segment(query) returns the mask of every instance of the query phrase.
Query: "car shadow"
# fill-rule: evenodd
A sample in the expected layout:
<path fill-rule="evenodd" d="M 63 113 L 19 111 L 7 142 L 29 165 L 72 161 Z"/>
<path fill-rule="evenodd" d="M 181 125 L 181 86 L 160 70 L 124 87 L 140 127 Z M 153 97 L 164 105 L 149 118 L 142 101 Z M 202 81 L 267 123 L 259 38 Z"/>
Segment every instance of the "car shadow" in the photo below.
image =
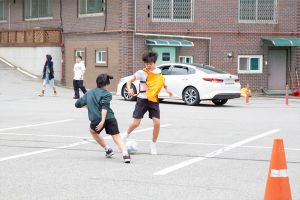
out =
<path fill-rule="evenodd" d="M 227 104 L 223 105 L 214 105 L 212 102 L 210 103 L 206 101 L 204 102 L 200 102 L 200 104 L 192 107 L 211 107 L 216 108 L 221 107 L 225 107 L 229 108 L 230 107 L 237 107 L 239 106 L 225 105 Z M 172 101 L 163 100 L 165 101 L 161 101 L 160 104 L 173 105 L 180 105 L 189 106 L 187 105 L 183 102 L 184 101 L 178 100 L 178 102 Z M 131 103 L 136 103 L 136 101 L 127 101 L 123 99 L 118 99 L 118 100 Z"/>
<path fill-rule="evenodd" d="M 201 103 L 192 107 L 215 107 L 213 108 L 220 107 L 235 107 L 237 106 L 225 105 L 227 104 L 223 105 L 216 105 L 212 103 L 207 102 L 203 103 L 205 102 L 199 102 Z M 189 106 L 187 105 L 182 101 L 183 102 L 177 101 L 179 102 L 169 101 L 163 101 L 159 103 L 161 104 L 176 105 L 180 105 Z"/>

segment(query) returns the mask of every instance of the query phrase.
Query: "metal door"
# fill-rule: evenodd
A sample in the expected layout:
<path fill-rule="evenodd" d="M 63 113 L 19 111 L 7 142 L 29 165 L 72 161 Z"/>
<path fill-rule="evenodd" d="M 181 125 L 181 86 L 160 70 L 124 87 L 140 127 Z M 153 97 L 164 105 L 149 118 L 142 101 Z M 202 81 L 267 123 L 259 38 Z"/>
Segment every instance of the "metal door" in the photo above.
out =
<path fill-rule="evenodd" d="M 269 50 L 269 54 L 268 77 L 268 89 L 271 90 L 284 90 L 286 85 L 286 55 L 287 51 L 285 50 Z"/>
<path fill-rule="evenodd" d="M 167 63 L 175 63 L 175 55 L 176 57 L 175 51 L 176 53 L 175 47 L 154 47 L 152 50 L 158 53 L 158 57 L 157 62 L 155 66 L 156 66 Z"/>

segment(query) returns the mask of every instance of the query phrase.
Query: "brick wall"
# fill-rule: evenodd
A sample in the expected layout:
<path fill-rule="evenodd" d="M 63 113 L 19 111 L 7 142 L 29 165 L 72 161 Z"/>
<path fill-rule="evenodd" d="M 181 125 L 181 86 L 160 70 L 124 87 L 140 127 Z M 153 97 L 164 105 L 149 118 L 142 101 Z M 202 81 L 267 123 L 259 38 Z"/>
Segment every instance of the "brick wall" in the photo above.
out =
<path fill-rule="evenodd" d="M 11 4 L 10 8 L 11 12 L 10 16 L 11 16 L 10 24 L 10 28 L 13 29 L 31 29 L 37 27 L 41 27 L 41 28 L 45 27 L 50 28 L 57 28 L 61 26 L 60 9 L 60 0 L 53 0 L 53 19 L 35 20 L 24 21 L 24 16 L 23 1 L 18 0 L 18 1 L 11 0 L 7 0 L 7 16 L 8 14 L 9 4 L 10 3 Z M 8 29 L 9 27 L 9 16 L 8 16 L 7 17 L 7 22 L 0 22 L 0 29 Z"/>
<path fill-rule="evenodd" d="M 258 91 L 261 87 L 266 89 L 268 85 L 268 66 L 264 63 L 263 74 L 237 74 L 238 62 L 238 55 L 263 55 L 264 61 L 268 61 L 268 47 L 262 47 L 260 44 L 261 38 L 300 37 L 299 35 L 287 34 L 251 33 L 214 33 L 213 31 L 240 31 L 263 32 L 287 32 L 296 31 L 300 32 L 300 3 L 296 0 L 280 0 L 279 5 L 278 24 L 238 23 L 238 16 L 239 8 L 237 0 L 208 1 L 204 0 L 195 0 L 194 17 L 194 22 L 152 22 L 152 5 L 152 0 L 137 0 L 137 32 L 144 30 L 148 32 L 152 30 L 162 31 L 159 34 L 195 36 L 212 38 L 211 64 L 217 68 L 239 76 L 243 87 L 250 82 L 251 88 Z M 133 32 L 99 33 L 92 33 L 72 34 L 80 32 L 98 32 L 104 30 L 105 20 L 105 16 L 107 19 L 106 30 L 110 31 L 115 30 L 134 30 L 134 0 L 119 0 L 107 1 L 107 15 L 91 17 L 77 18 L 77 1 L 71 0 L 53 0 L 53 19 L 25 21 L 23 19 L 23 5 L 22 1 L 17 1 L 9 0 L 6 2 L 11 3 L 11 29 L 18 29 L 40 27 L 60 27 L 62 24 L 65 44 L 68 42 L 85 41 L 106 41 L 113 40 L 119 42 L 119 52 L 118 56 L 119 66 L 119 78 L 129 75 L 144 67 L 141 58 L 142 53 L 149 48 L 145 43 L 146 36 L 133 36 Z M 196 45 L 193 47 L 179 47 L 179 55 L 193 55 L 195 63 L 204 63 L 208 64 L 208 49 L 209 43 L 207 40 L 189 39 Z M 290 64 L 292 77 L 295 79 L 295 68 L 300 62 L 300 48 L 292 47 Z M 179 31 L 212 31 L 207 33 L 184 33 Z M 0 28 L 8 29 L 8 22 L 0 22 Z M 234 52 L 233 59 L 227 59 L 227 52 Z M 69 70 L 68 65 L 64 62 L 64 71 Z M 60 6 L 62 6 L 62 21 L 60 17 Z M 287 83 L 289 83 L 290 76 L 287 76 Z M 174 31 L 173 33 L 163 31 Z M 148 11 L 148 5 L 151 7 Z M 150 12 L 150 18 L 147 17 Z"/>

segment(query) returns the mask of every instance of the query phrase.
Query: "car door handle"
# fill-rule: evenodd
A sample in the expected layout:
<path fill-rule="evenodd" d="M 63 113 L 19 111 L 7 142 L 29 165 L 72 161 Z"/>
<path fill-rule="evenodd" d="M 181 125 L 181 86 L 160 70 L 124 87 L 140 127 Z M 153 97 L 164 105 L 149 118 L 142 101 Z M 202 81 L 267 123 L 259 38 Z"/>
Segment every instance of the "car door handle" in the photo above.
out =
<path fill-rule="evenodd" d="M 181 79 L 184 80 L 189 80 L 187 79 Z"/>

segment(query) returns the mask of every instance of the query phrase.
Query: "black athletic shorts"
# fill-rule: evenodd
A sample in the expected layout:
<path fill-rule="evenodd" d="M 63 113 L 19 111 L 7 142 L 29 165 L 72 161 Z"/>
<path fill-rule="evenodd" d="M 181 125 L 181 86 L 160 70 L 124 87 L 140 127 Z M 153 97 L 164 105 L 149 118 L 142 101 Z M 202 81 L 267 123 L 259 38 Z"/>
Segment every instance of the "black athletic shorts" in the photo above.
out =
<path fill-rule="evenodd" d="M 148 110 L 149 114 L 149 118 L 155 117 L 156 118 L 160 119 L 160 115 L 159 102 L 152 102 L 147 99 L 145 99 L 137 98 L 137 103 L 136 101 L 135 109 L 133 113 L 133 118 L 138 119 L 144 118 L 143 117 L 144 115 Z"/>
<path fill-rule="evenodd" d="M 104 123 L 103 127 L 98 131 L 96 131 L 96 126 L 99 124 L 95 124 L 97 125 L 90 124 L 90 128 L 96 132 L 96 133 L 100 134 L 100 133 L 105 127 L 106 134 L 113 135 L 119 134 L 121 132 L 119 132 L 117 120 L 114 118 L 110 119 L 107 119 Z"/>

